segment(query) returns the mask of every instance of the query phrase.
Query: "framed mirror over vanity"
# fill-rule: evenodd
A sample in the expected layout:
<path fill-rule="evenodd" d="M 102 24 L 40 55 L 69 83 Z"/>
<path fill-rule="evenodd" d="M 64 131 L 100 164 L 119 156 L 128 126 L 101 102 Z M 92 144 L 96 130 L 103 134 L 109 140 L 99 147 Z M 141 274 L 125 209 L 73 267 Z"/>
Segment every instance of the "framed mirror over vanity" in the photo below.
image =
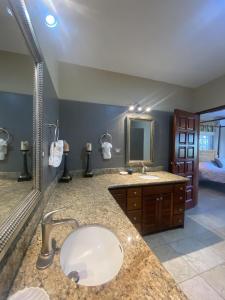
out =
<path fill-rule="evenodd" d="M 154 151 L 154 134 L 155 122 L 150 116 L 142 115 L 131 114 L 127 116 L 126 123 L 126 164 L 135 166 L 142 164 L 150 165 L 153 161 Z"/>
<path fill-rule="evenodd" d="M 13 246 L 13 243 L 41 198 L 41 179 L 42 165 L 41 161 L 42 135 L 42 110 L 43 62 L 42 57 L 29 17 L 24 1 L 18 0 L 9 1 L 3 0 L 0 3 L 0 22 L 1 26 L 0 35 L 0 195 L 0 263 Z"/>

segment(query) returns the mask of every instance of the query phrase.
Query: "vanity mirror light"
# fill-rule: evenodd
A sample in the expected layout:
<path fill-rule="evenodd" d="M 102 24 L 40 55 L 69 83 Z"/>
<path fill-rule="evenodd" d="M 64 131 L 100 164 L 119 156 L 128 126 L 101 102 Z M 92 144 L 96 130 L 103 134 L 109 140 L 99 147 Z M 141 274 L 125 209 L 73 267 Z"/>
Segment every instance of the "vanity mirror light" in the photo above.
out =
<path fill-rule="evenodd" d="M 127 116 L 126 123 L 126 162 L 128 166 L 138 166 L 142 163 L 148 165 L 152 163 L 153 161 L 154 136 L 154 129 L 155 123 L 153 119 L 149 116 L 145 115 L 139 115 L 133 114 Z"/>
<path fill-rule="evenodd" d="M 0 38 L 0 135 L 0 249 L 0 260 L 4 257 L 12 242 L 18 234 L 37 204 L 40 199 L 41 193 L 41 170 L 42 112 L 42 94 L 43 66 L 41 53 L 37 43 L 27 9 L 23 0 L 2 0 L 0 3 L 0 19 L 1 23 Z"/>

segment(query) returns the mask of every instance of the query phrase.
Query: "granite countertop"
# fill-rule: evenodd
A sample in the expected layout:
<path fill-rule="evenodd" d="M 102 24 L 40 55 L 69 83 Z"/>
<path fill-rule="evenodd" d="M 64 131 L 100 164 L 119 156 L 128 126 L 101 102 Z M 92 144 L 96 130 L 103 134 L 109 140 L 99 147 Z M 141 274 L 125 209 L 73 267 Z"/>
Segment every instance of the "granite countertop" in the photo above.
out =
<path fill-rule="evenodd" d="M 56 218 L 75 217 L 80 224 L 88 224 L 99 223 L 112 229 L 118 237 L 124 249 L 124 261 L 121 270 L 115 279 L 108 283 L 97 287 L 87 287 L 79 286 L 67 278 L 63 273 L 60 267 L 59 255 L 55 255 L 53 264 L 47 269 L 41 271 L 36 269 L 36 261 L 41 248 L 41 231 L 39 225 L 20 268 L 11 290 L 11 294 L 25 287 L 41 287 L 45 289 L 49 295 L 51 300 L 90 299 L 133 299 L 131 300 L 140 299 L 186 299 L 186 297 L 177 286 L 171 275 L 167 272 L 139 234 L 108 191 L 108 187 L 153 184 L 162 184 L 176 182 L 186 182 L 185 178 L 171 174 L 167 172 L 155 172 L 151 174 L 160 178 L 158 179 L 146 180 L 139 178 L 140 174 L 126 175 L 111 174 L 99 175 L 92 178 L 74 178 L 73 181 L 67 184 L 58 184 L 45 210 L 48 211 L 65 206 L 71 207 L 66 210 L 57 214 Z M 52 236 L 56 239 L 58 245 L 61 245 L 63 241 L 71 231 L 71 227 L 67 225 L 54 228 Z"/>

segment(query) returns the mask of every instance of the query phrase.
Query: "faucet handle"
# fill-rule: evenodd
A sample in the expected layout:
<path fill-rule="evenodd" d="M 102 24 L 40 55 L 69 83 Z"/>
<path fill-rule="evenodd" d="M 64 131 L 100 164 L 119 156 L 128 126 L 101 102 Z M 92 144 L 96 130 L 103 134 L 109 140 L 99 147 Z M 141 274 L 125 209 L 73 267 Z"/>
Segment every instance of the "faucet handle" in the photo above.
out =
<path fill-rule="evenodd" d="M 50 223 L 52 220 L 53 215 L 58 212 L 62 211 L 69 208 L 70 207 L 63 207 L 58 209 L 57 209 L 49 212 L 44 215 L 42 221 L 43 224 Z"/>

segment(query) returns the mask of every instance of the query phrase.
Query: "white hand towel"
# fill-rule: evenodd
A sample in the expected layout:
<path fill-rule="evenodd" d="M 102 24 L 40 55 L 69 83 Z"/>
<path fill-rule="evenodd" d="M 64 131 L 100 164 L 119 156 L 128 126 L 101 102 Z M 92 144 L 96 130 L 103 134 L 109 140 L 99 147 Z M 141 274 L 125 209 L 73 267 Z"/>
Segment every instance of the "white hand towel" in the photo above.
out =
<path fill-rule="evenodd" d="M 63 140 L 59 140 L 56 142 L 52 142 L 50 149 L 49 164 L 50 166 L 55 167 L 59 167 L 61 163 L 63 154 L 63 148 L 64 142 Z"/>
<path fill-rule="evenodd" d="M 103 142 L 102 145 L 102 151 L 103 159 L 107 160 L 110 159 L 111 159 L 111 152 L 112 144 L 108 142 Z"/>
<path fill-rule="evenodd" d="M 0 139 L 0 160 L 4 160 L 7 153 L 7 144 L 6 140 L 5 140 L 1 138 Z"/>

